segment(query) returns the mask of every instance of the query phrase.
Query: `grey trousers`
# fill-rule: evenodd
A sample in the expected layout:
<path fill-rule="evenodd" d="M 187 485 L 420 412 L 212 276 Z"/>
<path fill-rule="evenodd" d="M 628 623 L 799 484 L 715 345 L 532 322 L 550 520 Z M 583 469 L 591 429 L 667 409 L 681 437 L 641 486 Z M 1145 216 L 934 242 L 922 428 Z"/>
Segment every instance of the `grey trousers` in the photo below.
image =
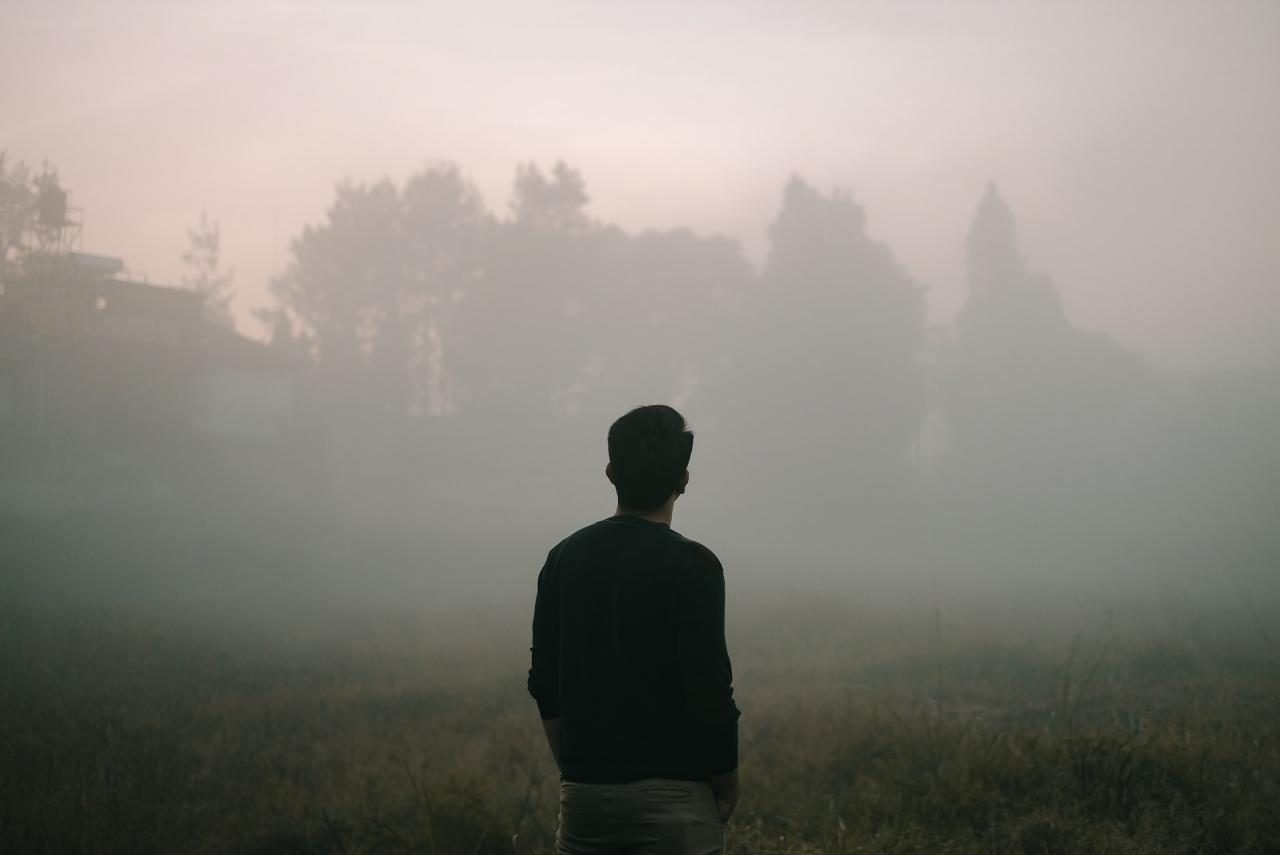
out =
<path fill-rule="evenodd" d="M 559 824 L 557 832 L 557 852 L 561 855 L 718 855 L 722 852 L 725 826 L 720 820 L 710 783 L 660 779 L 645 779 L 623 784 L 587 784 L 561 781 Z"/>

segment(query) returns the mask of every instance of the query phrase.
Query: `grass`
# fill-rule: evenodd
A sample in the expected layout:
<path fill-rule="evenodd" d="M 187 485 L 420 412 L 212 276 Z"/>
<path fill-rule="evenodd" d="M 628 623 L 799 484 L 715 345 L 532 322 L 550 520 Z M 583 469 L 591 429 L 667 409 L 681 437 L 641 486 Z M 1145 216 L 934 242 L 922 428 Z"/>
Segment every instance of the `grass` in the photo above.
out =
<path fill-rule="evenodd" d="M 144 549 L 59 537 L 10 547 L 0 585 L 0 851 L 16 853 L 429 853 L 443 855 L 550 852 L 556 817 L 556 781 L 531 702 L 523 692 L 528 604 L 516 601 L 461 606 L 389 595 L 377 602 L 337 604 L 304 575 L 246 577 L 251 548 L 236 555 L 241 581 L 219 586 L 215 569 L 182 569 L 174 547 Z M 1280 853 L 1280 689 L 1273 652 L 1247 616 L 1236 623 L 1216 615 L 1181 623 L 1063 620 L 1057 611 L 942 613 L 935 608 L 871 607 L 852 597 L 798 595 L 737 597 L 730 621 L 742 719 L 743 800 L 727 837 L 729 853 Z"/>

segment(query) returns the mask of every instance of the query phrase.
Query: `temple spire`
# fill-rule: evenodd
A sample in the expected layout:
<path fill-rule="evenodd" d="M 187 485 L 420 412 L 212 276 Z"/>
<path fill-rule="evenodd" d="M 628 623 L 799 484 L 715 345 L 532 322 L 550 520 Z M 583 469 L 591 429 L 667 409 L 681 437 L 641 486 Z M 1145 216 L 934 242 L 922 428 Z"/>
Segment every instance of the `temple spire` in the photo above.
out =
<path fill-rule="evenodd" d="M 1060 300 L 1049 278 L 1031 271 L 1024 258 L 1018 240 L 1016 218 L 993 181 L 989 182 L 969 230 L 967 239 L 968 299 L 960 318 L 961 326 L 971 330 L 1001 328 L 1014 335 L 1039 335 L 1048 329 L 1061 328 L 1066 322 Z"/>

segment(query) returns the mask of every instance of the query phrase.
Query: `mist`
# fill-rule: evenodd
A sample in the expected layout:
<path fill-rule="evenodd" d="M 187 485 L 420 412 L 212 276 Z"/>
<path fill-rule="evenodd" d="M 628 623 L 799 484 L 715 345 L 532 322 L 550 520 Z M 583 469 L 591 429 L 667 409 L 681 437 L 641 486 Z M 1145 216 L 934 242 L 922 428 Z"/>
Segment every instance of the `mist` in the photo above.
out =
<path fill-rule="evenodd" d="M 208 851 L 511 851 L 552 851 L 554 781 L 522 689 L 537 568 L 561 537 L 616 510 L 604 436 L 613 420 L 641 403 L 674 405 L 696 434 L 688 484 L 672 527 L 714 548 L 727 570 L 729 634 L 754 772 L 787 808 L 749 801 L 728 852 L 852 851 L 853 827 L 880 852 L 969 834 L 974 851 L 1038 851 L 1047 822 L 1063 851 L 1266 851 L 1278 840 L 1265 786 L 1248 795 L 1226 787 L 1260 739 L 1259 768 L 1275 769 L 1275 623 L 1280 598 L 1280 12 L 1273 4 L 587 4 L 19 3 L 0 38 L 0 588 L 10 769 L 43 782 L 0 819 L 0 849 L 166 850 L 194 839 Z M 1151 776 L 1107 767 L 1128 789 L 1105 797 L 1079 757 L 1132 758 L 1140 750 Z M 1023 805 L 1003 796 L 1025 758 L 1063 772 Z M 776 735 L 806 720 L 844 749 L 787 751 Z M 1199 751 L 1201 770 L 1177 819 L 1142 812 L 1166 800 Z M 54 820 L 71 803 L 91 805 L 79 827 Z M 987 727 L 1009 743 L 968 754 Z M 423 787 L 447 804 L 424 820 Z M 244 756 L 276 757 L 268 772 L 241 765 Z M 809 792 L 813 763 L 833 790 Z"/>

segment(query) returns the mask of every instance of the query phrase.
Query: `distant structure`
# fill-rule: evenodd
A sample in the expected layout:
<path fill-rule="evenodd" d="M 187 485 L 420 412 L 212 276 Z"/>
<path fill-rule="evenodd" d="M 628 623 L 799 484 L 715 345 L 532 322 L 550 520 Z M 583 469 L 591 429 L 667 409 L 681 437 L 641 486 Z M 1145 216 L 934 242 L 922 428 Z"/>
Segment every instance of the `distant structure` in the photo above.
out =
<path fill-rule="evenodd" d="M 1014 214 L 999 192 L 994 182 L 989 182 L 967 235 L 966 250 L 969 296 L 960 316 L 960 325 L 966 334 L 991 332 L 1000 335 L 1025 335 L 1038 345 L 1046 335 L 1056 335 L 1067 331 L 1067 319 L 1060 299 L 1049 277 L 1030 270 L 1020 248 Z"/>
<path fill-rule="evenodd" d="M 0 513 L 58 513 L 101 504 L 165 502 L 227 488 L 240 468 L 247 474 L 269 472 L 293 437 L 300 368 L 286 353 L 204 320 L 202 295 L 192 291 L 154 285 L 130 277 L 121 258 L 85 253 L 80 249 L 82 214 L 67 204 L 67 194 L 51 178 L 42 183 L 20 263 L 0 277 Z"/>

